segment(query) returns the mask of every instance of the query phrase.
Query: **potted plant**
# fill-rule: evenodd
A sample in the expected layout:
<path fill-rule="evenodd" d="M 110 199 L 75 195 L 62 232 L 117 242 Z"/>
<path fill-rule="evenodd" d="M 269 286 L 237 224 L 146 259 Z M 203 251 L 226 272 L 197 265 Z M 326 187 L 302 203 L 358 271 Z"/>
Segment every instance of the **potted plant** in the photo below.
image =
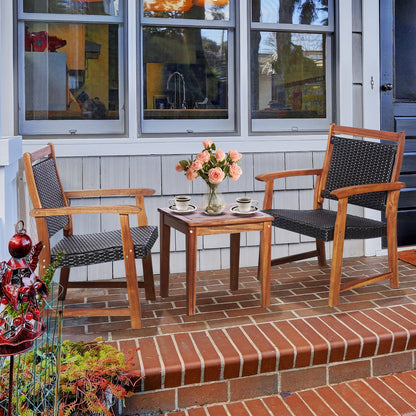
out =
<path fill-rule="evenodd" d="M 134 385 L 140 380 L 140 374 L 132 370 L 132 356 L 126 358 L 122 352 L 98 338 L 90 342 L 74 342 L 67 340 L 62 343 L 60 355 L 53 352 L 56 346 L 49 346 L 42 348 L 37 348 L 21 356 L 15 368 L 19 378 L 17 393 L 13 399 L 13 406 L 17 415 L 21 416 L 44 416 L 57 414 L 55 408 L 59 408 L 59 416 L 102 415 L 111 416 L 117 414 L 114 404 L 133 394 Z M 3 401 L 7 401 L 8 381 L 8 365 L 6 361 L 0 376 L 0 416 Z M 56 383 L 56 373 L 59 377 L 58 396 L 59 400 L 51 400 L 47 393 Z M 57 371 L 44 371 L 45 367 L 52 368 Z M 34 374 L 42 374 L 42 377 L 35 377 Z"/>
<path fill-rule="evenodd" d="M 59 393 L 60 399 L 59 414 L 64 416 L 77 415 L 114 415 L 114 411 L 111 409 L 117 400 L 121 400 L 133 394 L 133 388 L 140 378 L 140 374 L 131 369 L 133 357 L 126 359 L 123 353 L 112 346 L 101 341 L 101 338 L 91 342 L 78 342 L 64 341 L 62 345 L 59 384 Z"/>

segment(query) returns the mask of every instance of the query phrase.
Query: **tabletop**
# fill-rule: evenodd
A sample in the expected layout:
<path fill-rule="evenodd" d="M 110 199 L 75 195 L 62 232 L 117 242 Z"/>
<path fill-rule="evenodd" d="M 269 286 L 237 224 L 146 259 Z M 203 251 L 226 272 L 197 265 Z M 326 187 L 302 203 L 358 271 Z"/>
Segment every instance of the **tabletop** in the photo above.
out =
<path fill-rule="evenodd" d="M 184 214 L 175 212 L 168 208 L 158 208 L 159 212 L 169 216 L 174 219 L 193 227 L 207 227 L 219 225 L 220 226 L 226 223 L 230 225 L 234 224 L 237 225 L 239 224 L 262 223 L 273 220 L 273 217 L 260 211 L 250 214 L 239 214 L 233 213 L 230 209 L 235 205 L 229 204 L 225 209 L 223 213 L 218 215 L 206 215 L 199 206 L 195 211 Z"/>

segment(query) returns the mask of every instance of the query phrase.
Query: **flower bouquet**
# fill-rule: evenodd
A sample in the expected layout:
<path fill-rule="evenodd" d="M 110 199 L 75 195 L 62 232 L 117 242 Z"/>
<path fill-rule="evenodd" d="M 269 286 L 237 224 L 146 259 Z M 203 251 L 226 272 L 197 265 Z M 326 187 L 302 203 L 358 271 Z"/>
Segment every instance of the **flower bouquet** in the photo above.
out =
<path fill-rule="evenodd" d="M 226 154 L 222 149 L 217 149 L 214 143 L 209 138 L 203 142 L 204 150 L 198 154 L 194 160 L 191 159 L 179 161 L 176 166 L 176 171 L 180 172 L 184 171 L 187 179 L 191 181 L 195 180 L 198 176 L 202 178 L 208 186 L 208 192 L 203 196 L 202 207 L 205 213 L 211 215 L 216 215 L 221 213 L 225 207 L 225 203 L 224 199 L 218 190 L 218 186 L 227 176 L 234 180 L 238 180 L 242 172 L 241 168 L 238 164 L 242 156 L 237 150 L 231 150 Z"/>

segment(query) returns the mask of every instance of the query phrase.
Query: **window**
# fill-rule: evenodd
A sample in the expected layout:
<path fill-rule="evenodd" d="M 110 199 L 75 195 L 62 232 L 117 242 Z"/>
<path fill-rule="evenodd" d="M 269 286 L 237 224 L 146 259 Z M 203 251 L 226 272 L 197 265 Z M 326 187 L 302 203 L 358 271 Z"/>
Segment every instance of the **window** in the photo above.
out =
<path fill-rule="evenodd" d="M 334 43 L 334 0 L 159 0 L 18 0 L 19 134 L 73 134 L 122 135 L 127 133 L 126 120 L 129 120 L 129 136 L 197 133 L 206 134 L 212 133 L 227 134 L 243 131 L 247 134 L 303 130 L 326 130 L 333 117 L 332 100 L 332 50 Z M 125 103 L 130 103 L 128 119 L 125 113 Z"/>
<path fill-rule="evenodd" d="M 20 73 L 19 92 L 19 121 L 21 134 L 76 134 L 124 133 L 123 84 L 121 53 L 123 40 L 122 24 L 122 1 L 116 0 L 97 1 L 93 0 L 24 0 L 19 3 L 19 68 L 23 68 Z"/>
<path fill-rule="evenodd" d="M 253 131 L 306 130 L 326 128 L 332 117 L 331 94 L 331 72 L 330 68 L 333 31 L 333 12 L 332 3 L 326 0 L 253 0 L 250 39 L 251 63 L 251 114 Z"/>
<path fill-rule="evenodd" d="M 146 0 L 141 3 L 142 73 L 142 132 L 174 132 L 178 133 L 197 132 L 233 131 L 235 127 L 234 90 L 235 77 L 234 70 L 234 14 L 232 6 L 233 2 L 228 0 L 185 0 L 176 2 L 160 0 Z"/>

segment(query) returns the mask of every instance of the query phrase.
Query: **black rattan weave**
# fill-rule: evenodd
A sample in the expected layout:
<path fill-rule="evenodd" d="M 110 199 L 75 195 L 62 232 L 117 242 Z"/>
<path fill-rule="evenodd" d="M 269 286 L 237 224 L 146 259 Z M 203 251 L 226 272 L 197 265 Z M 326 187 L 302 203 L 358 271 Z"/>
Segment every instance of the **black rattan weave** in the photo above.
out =
<path fill-rule="evenodd" d="M 380 183 L 386 183 L 390 182 L 396 155 L 397 146 L 393 144 L 366 141 L 341 137 L 333 136 L 331 140 L 333 144 L 333 151 L 325 190 L 322 192 L 322 196 L 326 198 L 337 199 L 329 195 L 332 190 L 344 187 L 356 185 Z M 360 206 L 380 210 L 385 210 L 386 192 L 379 192 L 353 196 L 349 198 L 349 203 Z"/>
<path fill-rule="evenodd" d="M 262 211 L 273 216 L 272 225 L 281 228 L 298 233 L 310 236 L 322 241 L 332 241 L 334 236 L 334 229 L 337 212 L 323 209 L 319 210 L 295 210 L 271 209 Z M 351 215 L 347 215 L 345 234 L 345 239 L 360 239 L 380 237 L 385 236 L 387 232 L 386 225 L 382 222 Z"/>
<path fill-rule="evenodd" d="M 51 208 L 64 207 L 65 205 L 58 179 L 56 172 L 54 160 L 53 158 L 48 158 L 33 166 L 33 172 L 36 185 L 41 203 L 43 208 Z M 47 217 L 46 222 L 47 220 L 48 233 L 50 237 L 55 234 L 68 224 L 69 220 L 68 216 L 56 216 L 52 217 Z"/>
<path fill-rule="evenodd" d="M 54 261 L 58 252 L 62 252 L 66 254 L 58 267 L 74 267 L 120 260 L 123 260 L 123 253 L 121 235 L 120 230 L 105 232 L 79 235 L 64 236 L 51 250 L 51 259 Z M 158 230 L 156 226 L 131 227 L 131 233 L 135 250 L 135 258 L 145 258 L 149 253 L 158 236 Z"/>
<path fill-rule="evenodd" d="M 325 190 L 322 191 L 322 197 L 337 200 L 329 194 L 333 190 L 349 186 L 378 183 L 390 183 L 396 155 L 397 146 L 393 144 L 366 141 L 355 139 L 333 136 L 331 140 L 333 150 Z M 337 212 L 324 209 L 310 210 L 297 210 L 272 209 L 263 211 L 274 217 L 273 226 L 313 237 L 322 241 L 332 241 L 334 237 L 334 230 Z M 347 215 L 345 233 L 345 239 L 361 239 L 381 237 L 387 235 L 387 228 L 385 223 L 366 218 L 351 215 Z M 383 192 L 378 192 L 352 196 L 347 201 L 352 204 L 384 211 L 387 193 Z"/>
<path fill-rule="evenodd" d="M 63 252 L 65 255 L 58 267 L 75 267 L 114 261 L 123 260 L 123 248 L 120 230 L 88 234 L 64 236 L 55 246 L 51 247 L 51 261 L 54 261 L 58 252 Z M 58 179 L 53 158 L 48 158 L 32 166 L 38 192 L 42 207 L 49 208 L 64 207 L 65 205 Z M 158 229 L 154 226 L 143 226 L 139 227 L 132 227 L 131 231 L 135 252 L 135 258 L 143 259 L 148 255 L 158 236 Z M 52 236 L 62 229 L 69 221 L 68 216 L 47 217 L 47 223 L 49 236 Z"/>

